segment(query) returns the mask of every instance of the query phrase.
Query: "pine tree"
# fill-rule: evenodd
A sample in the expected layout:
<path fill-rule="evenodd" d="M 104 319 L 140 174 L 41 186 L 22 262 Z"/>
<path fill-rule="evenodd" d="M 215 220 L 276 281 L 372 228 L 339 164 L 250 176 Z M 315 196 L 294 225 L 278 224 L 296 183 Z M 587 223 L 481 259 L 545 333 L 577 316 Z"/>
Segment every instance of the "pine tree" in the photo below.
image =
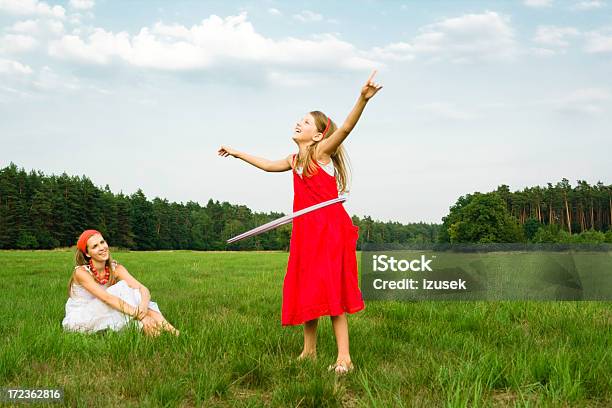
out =
<path fill-rule="evenodd" d="M 155 221 L 152 203 L 147 200 L 141 189 L 140 189 L 130 197 L 131 209 L 131 222 L 132 230 L 134 234 L 135 248 L 139 250 L 151 250 L 156 249 Z"/>

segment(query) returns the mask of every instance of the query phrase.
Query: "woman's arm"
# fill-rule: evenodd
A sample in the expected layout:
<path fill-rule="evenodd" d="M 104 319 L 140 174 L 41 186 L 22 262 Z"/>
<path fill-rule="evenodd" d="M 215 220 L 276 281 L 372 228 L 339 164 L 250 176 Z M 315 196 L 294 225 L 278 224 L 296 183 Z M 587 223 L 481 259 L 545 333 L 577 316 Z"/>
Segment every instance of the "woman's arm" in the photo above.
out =
<path fill-rule="evenodd" d="M 375 83 L 372 80 L 377 71 L 374 70 L 363 87 L 355 105 L 344 122 L 342 126 L 338 127 L 335 132 L 325 139 L 320 142 L 318 151 L 320 155 L 328 155 L 330 156 L 335 153 L 337 149 L 350 133 L 358 121 L 367 103 L 383 86 Z"/>
<path fill-rule="evenodd" d="M 221 146 L 218 152 L 219 155 L 224 157 L 231 156 L 238 158 L 250 164 L 267 172 L 283 172 L 291 169 L 291 164 L 292 154 L 283 159 L 275 161 L 257 157 L 243 152 L 238 151 L 226 146 Z"/>
<path fill-rule="evenodd" d="M 143 285 L 131 275 L 123 265 L 117 265 L 115 271 L 116 275 L 120 280 L 124 280 L 129 287 L 140 291 L 141 299 L 138 309 L 146 314 L 150 300 L 150 293 L 147 287 Z"/>
<path fill-rule="evenodd" d="M 143 310 L 140 308 L 134 307 L 117 297 L 109 293 L 101 287 L 98 284 L 90 274 L 82 267 L 76 270 L 74 274 L 75 280 L 93 295 L 113 308 L 123 313 L 131 316 L 141 321 L 145 317 L 147 310 Z"/>

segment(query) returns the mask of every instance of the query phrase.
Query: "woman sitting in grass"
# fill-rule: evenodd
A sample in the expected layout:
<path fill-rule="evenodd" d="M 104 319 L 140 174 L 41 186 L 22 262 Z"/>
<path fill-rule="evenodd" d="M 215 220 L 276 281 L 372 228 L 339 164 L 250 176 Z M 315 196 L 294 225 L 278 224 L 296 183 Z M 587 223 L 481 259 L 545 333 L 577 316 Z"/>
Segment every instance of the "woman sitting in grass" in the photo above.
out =
<path fill-rule="evenodd" d="M 93 332 L 107 329 L 118 331 L 135 319 L 138 327 L 143 329 L 146 334 L 156 336 L 163 330 L 179 335 L 179 331 L 166 321 L 155 302 L 151 302 L 149 290 L 128 273 L 126 268 L 112 260 L 108 244 L 97 230 L 85 230 L 77 241 L 76 266 L 69 283 L 68 298 L 66 305 L 66 315 L 62 323 L 63 328 L 68 331 Z"/>

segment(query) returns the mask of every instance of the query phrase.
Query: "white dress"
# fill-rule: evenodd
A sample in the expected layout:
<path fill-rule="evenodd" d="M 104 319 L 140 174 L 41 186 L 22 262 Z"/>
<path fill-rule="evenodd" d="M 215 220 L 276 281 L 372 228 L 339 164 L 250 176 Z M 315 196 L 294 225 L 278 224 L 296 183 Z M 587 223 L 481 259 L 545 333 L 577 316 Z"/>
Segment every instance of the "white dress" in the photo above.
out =
<path fill-rule="evenodd" d="M 130 316 L 118 311 L 97 298 L 81 285 L 73 281 L 71 295 L 68 300 L 65 307 L 66 315 L 62 322 L 63 328 L 68 331 L 89 332 L 94 332 L 106 329 L 116 331 L 120 330 L 130 323 L 134 319 Z M 139 289 L 130 288 L 125 281 L 121 280 L 111 286 L 101 285 L 107 292 L 119 298 L 134 307 L 139 305 L 141 298 Z M 149 302 L 149 309 L 161 313 L 156 302 Z M 90 266 L 84 265 L 85 269 L 91 274 Z M 142 322 L 136 321 L 137 327 L 142 328 Z"/>

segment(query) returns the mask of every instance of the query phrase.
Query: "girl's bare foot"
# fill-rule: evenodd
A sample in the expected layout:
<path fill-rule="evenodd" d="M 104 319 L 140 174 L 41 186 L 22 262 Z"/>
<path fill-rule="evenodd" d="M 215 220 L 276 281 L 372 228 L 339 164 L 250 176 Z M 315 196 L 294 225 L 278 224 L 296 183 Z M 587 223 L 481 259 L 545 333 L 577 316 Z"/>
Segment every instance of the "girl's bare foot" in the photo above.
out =
<path fill-rule="evenodd" d="M 144 326 L 143 329 L 145 335 L 152 337 L 158 337 L 161 333 L 161 331 L 159 327 L 157 326 Z"/>
<path fill-rule="evenodd" d="M 345 375 L 354 370 L 354 367 L 350 359 L 341 359 L 339 358 L 336 362 L 335 364 L 329 366 L 328 369 L 330 371 L 334 371 L 337 376 Z"/>
<path fill-rule="evenodd" d="M 180 335 L 180 331 L 179 331 L 171 325 L 168 321 L 164 320 L 161 324 L 162 328 L 167 331 L 178 337 Z"/>
<path fill-rule="evenodd" d="M 297 360 L 300 361 L 302 361 L 306 359 L 316 360 L 316 351 L 304 351 L 298 356 Z"/>

